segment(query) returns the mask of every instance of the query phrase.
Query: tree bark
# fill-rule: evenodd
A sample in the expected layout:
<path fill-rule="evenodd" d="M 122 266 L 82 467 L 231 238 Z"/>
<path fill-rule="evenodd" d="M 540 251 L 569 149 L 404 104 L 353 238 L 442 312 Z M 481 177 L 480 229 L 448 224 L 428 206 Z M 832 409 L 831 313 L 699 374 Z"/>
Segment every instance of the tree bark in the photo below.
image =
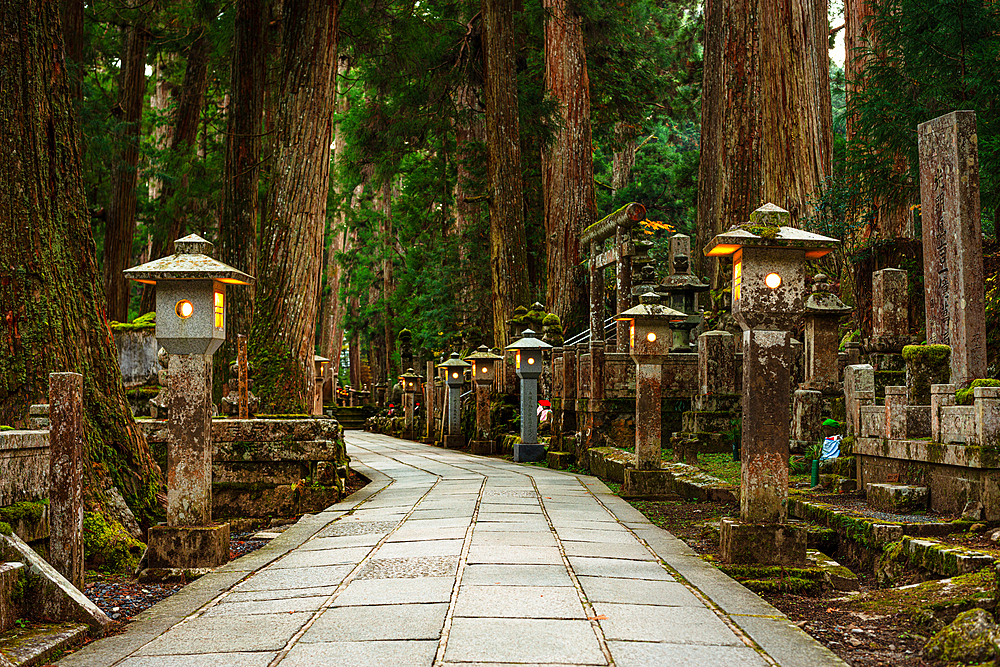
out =
<path fill-rule="evenodd" d="M 636 159 L 637 144 L 631 126 L 620 120 L 615 126 L 615 138 L 622 144 L 621 148 L 613 153 L 612 160 L 612 175 L 611 179 L 612 199 L 616 196 L 618 190 L 623 189 L 628 183 L 631 172 L 635 165 Z"/>
<path fill-rule="evenodd" d="M 108 489 L 115 485 L 143 524 L 149 525 L 162 479 L 141 430 L 137 428 L 125 397 L 115 347 L 107 323 L 104 292 L 91 233 L 57 3 L 34 0 L 0 0 L 0 60 L 4 69 L 4 94 L 0 96 L 0 117 L 6 119 L 0 137 L 0 263 L 0 423 L 25 427 L 29 405 L 47 400 L 49 372 L 80 372 L 84 377 L 84 412 L 86 440 L 86 499 L 90 508 L 114 517 L 118 514 L 105 502 Z"/>
<path fill-rule="evenodd" d="M 231 78 L 231 93 L 227 122 L 225 171 L 223 181 L 224 195 L 219 228 L 220 260 L 250 274 L 257 271 L 258 193 L 264 82 L 264 51 L 261 47 L 264 36 L 264 0 L 237 0 L 236 9 Z M 236 356 L 236 338 L 238 334 L 249 334 L 252 325 L 255 293 L 253 289 L 230 289 L 226 342 L 215 356 L 215 374 L 228 379 L 228 365 Z"/>
<path fill-rule="evenodd" d="M 198 34 L 189 47 L 186 56 L 185 69 L 166 158 L 167 168 L 174 175 L 174 182 L 163 185 L 159 201 L 152 253 L 154 258 L 172 254 L 174 241 L 186 234 L 187 219 L 191 206 L 188 196 L 190 165 L 197 156 L 195 151 L 208 80 L 208 67 L 211 44 L 209 34 L 211 18 L 214 13 L 214 5 L 209 5 L 202 14 L 193 28 Z M 155 309 L 155 286 L 144 286 L 139 313 L 149 312 Z"/>
<path fill-rule="evenodd" d="M 145 64 L 150 35 L 145 14 L 137 13 L 135 22 L 129 28 L 122 56 L 119 80 L 119 97 L 112 114 L 120 120 L 123 129 L 117 138 L 120 158 L 112 174 L 111 199 L 108 208 L 103 257 L 104 283 L 107 299 L 107 315 L 113 321 L 127 322 L 130 287 L 122 272 L 132 265 L 132 247 L 136 221 L 140 121 L 145 90 Z"/>
<path fill-rule="evenodd" d="M 749 213 L 761 204 L 760 136 L 757 13 L 757 0 L 708 0 L 705 23 L 705 54 L 703 70 L 701 149 L 698 183 L 698 216 L 695 261 L 696 272 L 709 275 L 713 290 L 726 280 L 721 274 L 719 261 L 715 258 L 705 258 L 701 251 L 715 235 L 749 219 Z"/>
<path fill-rule="evenodd" d="M 318 3 L 305 0 L 290 0 L 284 5 L 281 87 L 277 97 L 273 163 L 262 230 L 255 309 L 249 352 L 258 372 L 256 382 L 263 412 L 305 413 L 312 388 L 319 277 L 322 267 L 323 235 L 326 219 L 337 62 L 337 25 L 340 8 L 339 0 L 326 0 Z"/>
<path fill-rule="evenodd" d="M 493 311 L 494 345 L 502 348 L 508 343 L 506 323 L 516 307 L 527 303 L 529 296 L 519 129 L 517 82 L 514 54 L 513 0 L 483 0 L 482 5 L 485 70 L 484 90 L 486 109 L 486 128 L 488 159 L 488 190 L 491 228 L 490 232 L 491 270 L 493 282 Z"/>
<path fill-rule="evenodd" d="M 543 5 L 547 12 L 545 27 L 545 91 L 560 103 L 559 110 L 561 122 L 552 145 L 542 153 L 545 228 L 547 236 L 547 309 L 559 316 L 566 331 L 581 329 L 587 317 L 587 297 L 584 270 L 580 263 L 579 233 L 596 220 L 590 110 L 589 80 L 580 18 L 569 5 L 568 0 L 544 0 Z"/>
<path fill-rule="evenodd" d="M 760 25 L 760 123 L 762 178 L 764 199 L 789 211 L 793 223 L 813 213 L 808 199 L 815 196 L 820 185 L 831 173 L 832 141 L 832 113 L 829 80 L 827 0 L 759 0 Z"/>
<path fill-rule="evenodd" d="M 84 66 L 84 0 L 60 0 L 60 13 L 65 49 L 65 56 L 68 73 L 71 95 L 74 100 L 82 100 L 82 85 Z"/>

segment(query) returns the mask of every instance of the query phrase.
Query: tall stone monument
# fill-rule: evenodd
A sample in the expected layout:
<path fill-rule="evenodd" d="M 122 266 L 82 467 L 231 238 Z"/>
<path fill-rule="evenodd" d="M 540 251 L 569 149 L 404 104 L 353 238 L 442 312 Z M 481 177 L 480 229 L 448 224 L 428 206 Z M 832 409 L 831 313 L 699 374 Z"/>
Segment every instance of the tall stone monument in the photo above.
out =
<path fill-rule="evenodd" d="M 928 344 L 951 345 L 951 382 L 960 385 L 986 376 L 985 304 L 979 193 L 979 171 L 975 112 L 971 111 L 956 111 L 921 124 L 917 127 L 920 165 L 921 217 L 923 230 L 925 305 Z"/>

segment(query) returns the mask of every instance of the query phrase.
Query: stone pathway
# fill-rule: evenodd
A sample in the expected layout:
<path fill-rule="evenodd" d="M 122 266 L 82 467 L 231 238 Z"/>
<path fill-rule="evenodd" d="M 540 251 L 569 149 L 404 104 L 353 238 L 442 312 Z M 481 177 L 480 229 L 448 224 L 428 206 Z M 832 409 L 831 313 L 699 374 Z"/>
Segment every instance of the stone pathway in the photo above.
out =
<path fill-rule="evenodd" d="M 766 603 L 700 559 L 689 547 L 653 525 L 596 479 L 469 455 L 357 431 L 346 433 L 352 464 L 374 481 L 348 501 L 302 520 L 266 547 L 199 580 L 144 613 L 123 634 L 96 642 L 61 661 L 60 665 L 143 667 L 245 667 L 479 665 L 726 665 L 730 667 L 844 664 Z"/>

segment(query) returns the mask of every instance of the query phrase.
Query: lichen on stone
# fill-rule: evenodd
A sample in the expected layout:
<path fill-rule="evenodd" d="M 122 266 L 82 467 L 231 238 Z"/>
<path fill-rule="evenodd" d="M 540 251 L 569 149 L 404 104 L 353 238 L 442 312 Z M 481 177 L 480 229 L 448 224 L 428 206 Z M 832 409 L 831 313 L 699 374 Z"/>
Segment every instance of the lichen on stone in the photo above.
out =
<path fill-rule="evenodd" d="M 956 405 L 972 405 L 974 401 L 974 389 L 977 387 L 1000 387 L 1000 379 L 979 379 L 973 380 L 967 388 L 956 390 Z"/>
<path fill-rule="evenodd" d="M 931 659 L 949 663 L 956 662 L 967 664 L 986 662 L 995 657 L 1000 647 L 1000 633 L 991 614 L 984 609 L 976 608 L 960 613 L 955 621 L 935 634 L 924 647 L 924 655 Z"/>
<path fill-rule="evenodd" d="M 146 545 L 133 538 L 118 521 L 110 520 L 100 513 L 92 512 L 85 512 L 83 525 L 85 553 L 88 567 L 109 573 L 130 573 L 134 571 Z"/>

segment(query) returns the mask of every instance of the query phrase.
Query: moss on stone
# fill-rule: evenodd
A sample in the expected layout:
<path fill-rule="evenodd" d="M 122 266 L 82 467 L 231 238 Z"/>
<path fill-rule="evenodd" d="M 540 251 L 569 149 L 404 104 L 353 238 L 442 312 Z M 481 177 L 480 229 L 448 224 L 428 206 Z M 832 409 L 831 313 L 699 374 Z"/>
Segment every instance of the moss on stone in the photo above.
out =
<path fill-rule="evenodd" d="M 998 631 L 991 614 L 984 609 L 976 608 L 960 613 L 953 623 L 941 630 L 929 640 L 924 650 L 925 656 L 931 659 L 949 663 L 958 662 L 965 664 L 984 662 L 994 657 L 996 652 L 995 642 L 998 638 Z"/>
<path fill-rule="evenodd" d="M 0 534 L 5 535 L 9 535 L 13 534 L 12 526 L 8 523 L 0 521 Z"/>
<path fill-rule="evenodd" d="M 128 323 L 110 321 L 110 326 L 113 332 L 117 333 L 121 332 L 151 329 L 155 329 L 155 312 L 151 312 L 143 315 Z"/>
<path fill-rule="evenodd" d="M 974 389 L 977 387 L 1000 387 L 1000 380 L 996 379 L 977 379 L 972 381 L 967 388 L 957 390 L 955 396 L 957 405 L 972 405 L 974 401 Z"/>
<path fill-rule="evenodd" d="M 48 504 L 48 500 L 35 502 L 23 501 L 4 507 L 0 507 L 0 521 L 11 524 L 15 524 L 27 521 L 37 522 L 44 516 L 45 508 Z"/>
<path fill-rule="evenodd" d="M 542 326 L 561 326 L 561 322 L 559 318 L 555 313 L 549 313 L 545 315 L 542 321 Z"/>
<path fill-rule="evenodd" d="M 88 566 L 107 573 L 132 573 L 136 568 L 146 545 L 133 538 L 119 522 L 110 520 L 100 513 L 85 512 L 83 525 L 85 553 Z"/>
<path fill-rule="evenodd" d="M 950 362 L 951 347 L 946 345 L 906 345 L 902 351 L 902 356 L 905 362 L 918 362 L 937 367 Z"/>

